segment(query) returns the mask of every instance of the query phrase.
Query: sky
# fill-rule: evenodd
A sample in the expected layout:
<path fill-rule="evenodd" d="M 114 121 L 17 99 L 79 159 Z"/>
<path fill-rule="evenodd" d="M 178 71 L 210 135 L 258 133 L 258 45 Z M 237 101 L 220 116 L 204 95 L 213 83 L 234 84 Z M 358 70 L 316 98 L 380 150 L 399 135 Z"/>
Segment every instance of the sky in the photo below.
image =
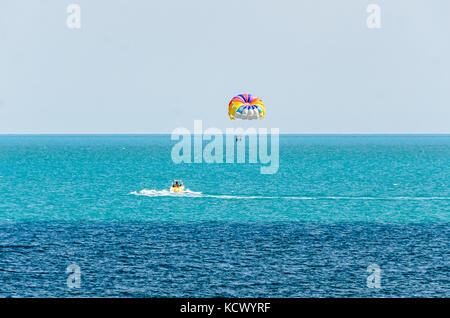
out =
<path fill-rule="evenodd" d="M 201 119 L 204 127 L 233 127 L 228 115 L 228 101 L 239 93 L 250 93 L 261 98 L 266 106 L 266 118 L 252 123 L 256 127 L 279 128 L 281 133 L 320 134 L 449 134 L 450 128 L 450 1 L 325 0 L 217 0 L 166 0 L 162 1 L 72 0 L 1 0 L 0 5 L 0 134 L 36 134 L 169 133 L 179 126 L 193 130 L 194 120 Z M 81 29 L 70 29 L 67 25 L 67 6 L 72 3 L 79 3 Z M 367 28 L 367 5 L 377 3 L 381 9 L 380 28 Z"/>

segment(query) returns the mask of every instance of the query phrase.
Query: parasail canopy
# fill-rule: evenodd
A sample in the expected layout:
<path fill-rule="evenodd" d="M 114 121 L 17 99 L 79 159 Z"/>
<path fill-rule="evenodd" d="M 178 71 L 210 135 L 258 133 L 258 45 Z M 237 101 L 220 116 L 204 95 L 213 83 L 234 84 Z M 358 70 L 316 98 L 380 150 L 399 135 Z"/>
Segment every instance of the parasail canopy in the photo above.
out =
<path fill-rule="evenodd" d="M 254 96 L 250 94 L 241 94 L 232 98 L 229 104 L 229 109 L 228 113 L 231 120 L 238 118 L 244 120 L 263 119 L 265 115 L 265 107 L 261 99 Z"/>

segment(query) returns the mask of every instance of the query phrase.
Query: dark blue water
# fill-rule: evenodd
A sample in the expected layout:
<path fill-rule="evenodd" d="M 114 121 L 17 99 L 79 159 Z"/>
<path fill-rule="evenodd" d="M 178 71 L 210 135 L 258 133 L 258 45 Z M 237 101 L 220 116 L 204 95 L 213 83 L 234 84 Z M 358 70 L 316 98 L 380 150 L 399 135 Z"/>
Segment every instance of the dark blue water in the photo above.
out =
<path fill-rule="evenodd" d="M 450 297 L 450 273 L 449 263 L 450 231 L 450 136 L 282 136 L 280 140 L 280 168 L 275 175 L 260 175 L 259 164 L 174 164 L 169 156 L 173 143 L 168 136 L 1 136 L 0 141 L 0 297 L 27 297 L 117 296 L 134 297 L 215 297 Z M 75 263 L 81 270 L 81 288 L 68 289 L 66 267 Z M 170 195 L 167 191 L 172 178 L 182 178 L 190 192 L 181 196 Z M 380 267 L 381 288 L 369 288 L 367 267 L 373 263 Z"/>
<path fill-rule="evenodd" d="M 251 224 L 216 222 L 191 224 L 151 223 L 76 223 L 28 223 L 0 226 L 2 234 L 0 282 L 2 296 L 49 297 L 59 296 L 64 297 L 79 296 L 182 297 L 190 296 L 203 297 L 339 297 L 449 297 L 449 225 L 429 224 L 394 225 L 350 223 L 325 224 L 303 223 L 255 223 Z M 81 271 L 81 288 L 69 290 L 66 285 L 66 267 L 72 263 L 79 264 Z M 381 289 L 367 288 L 367 267 L 374 263 L 381 267 Z"/>

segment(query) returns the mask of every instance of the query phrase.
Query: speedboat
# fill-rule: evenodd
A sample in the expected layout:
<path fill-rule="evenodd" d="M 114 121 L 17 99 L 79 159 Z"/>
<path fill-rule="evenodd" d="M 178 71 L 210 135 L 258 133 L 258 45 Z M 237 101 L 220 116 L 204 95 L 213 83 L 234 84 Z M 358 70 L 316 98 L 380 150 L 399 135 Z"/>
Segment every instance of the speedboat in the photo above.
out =
<path fill-rule="evenodd" d="M 173 193 L 182 193 L 184 190 L 184 186 L 182 180 L 173 179 L 172 186 L 171 185 L 170 192 Z"/>

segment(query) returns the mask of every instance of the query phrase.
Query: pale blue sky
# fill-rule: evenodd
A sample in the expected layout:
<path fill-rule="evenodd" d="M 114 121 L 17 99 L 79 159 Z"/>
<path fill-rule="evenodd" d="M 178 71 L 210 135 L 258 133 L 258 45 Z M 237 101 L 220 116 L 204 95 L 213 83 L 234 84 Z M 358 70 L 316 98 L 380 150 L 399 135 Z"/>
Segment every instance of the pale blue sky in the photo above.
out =
<path fill-rule="evenodd" d="M 212 0 L 141 1 L 89 0 L 71 1 L 1 0 L 0 5 L 0 133 L 169 133 L 176 127 L 192 128 L 194 119 L 202 119 L 205 126 L 230 127 L 227 110 L 228 100 L 236 94 L 248 92 L 262 98 L 266 105 L 267 118 L 254 124 L 259 127 L 279 127 L 281 133 L 450 133 L 450 1 L 391 1 L 337 0 L 317 1 Z M 81 30 L 69 30 L 66 25 L 66 6 L 73 2 L 81 5 Z M 381 29 L 368 29 L 366 25 L 368 3 L 378 3 L 381 7 Z"/>

